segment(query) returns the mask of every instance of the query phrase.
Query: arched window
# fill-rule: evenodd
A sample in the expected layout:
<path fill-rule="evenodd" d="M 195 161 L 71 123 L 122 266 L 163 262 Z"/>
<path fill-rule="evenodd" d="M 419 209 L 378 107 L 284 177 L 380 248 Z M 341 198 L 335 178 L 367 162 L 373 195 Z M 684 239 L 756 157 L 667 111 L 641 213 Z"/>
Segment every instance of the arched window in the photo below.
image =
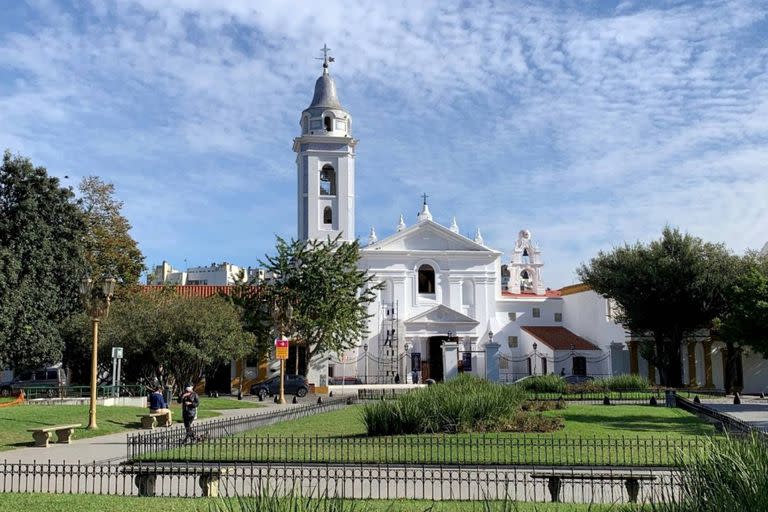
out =
<path fill-rule="evenodd" d="M 533 290 L 533 284 L 531 276 L 529 270 L 522 270 L 520 274 L 520 286 L 521 294 Z"/>
<path fill-rule="evenodd" d="M 462 284 L 462 305 L 467 306 L 472 306 L 474 303 L 474 289 L 473 284 L 471 280 L 464 280 Z"/>
<path fill-rule="evenodd" d="M 326 131 L 332 131 L 333 129 L 333 120 L 330 116 L 326 116 L 325 118 L 324 116 L 324 123 Z"/>
<path fill-rule="evenodd" d="M 529 253 L 527 248 L 524 248 L 522 256 L 522 261 L 527 264 L 528 262 L 529 264 L 530 260 Z"/>
<path fill-rule="evenodd" d="M 320 195 L 336 195 L 336 175 L 335 170 L 332 165 L 327 164 L 321 169 L 320 176 Z"/>
<path fill-rule="evenodd" d="M 332 209 L 330 206 L 326 206 L 323 211 L 323 223 L 329 225 L 333 223 L 333 220 Z"/>
<path fill-rule="evenodd" d="M 424 264 L 419 267 L 418 274 L 418 294 L 435 294 L 435 271 L 430 265 Z"/>

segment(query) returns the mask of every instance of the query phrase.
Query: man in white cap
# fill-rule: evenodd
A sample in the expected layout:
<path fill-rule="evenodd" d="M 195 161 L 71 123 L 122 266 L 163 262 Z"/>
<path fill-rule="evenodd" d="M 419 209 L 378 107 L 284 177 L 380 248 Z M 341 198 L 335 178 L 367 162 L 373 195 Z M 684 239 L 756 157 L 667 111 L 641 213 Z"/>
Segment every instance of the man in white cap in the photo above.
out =
<path fill-rule="evenodd" d="M 186 431 L 186 440 L 194 440 L 194 434 L 192 428 L 192 424 L 196 417 L 199 404 L 199 397 L 197 393 L 195 393 L 192 385 L 188 385 L 179 400 L 182 406 L 182 415 L 183 421 Z"/>

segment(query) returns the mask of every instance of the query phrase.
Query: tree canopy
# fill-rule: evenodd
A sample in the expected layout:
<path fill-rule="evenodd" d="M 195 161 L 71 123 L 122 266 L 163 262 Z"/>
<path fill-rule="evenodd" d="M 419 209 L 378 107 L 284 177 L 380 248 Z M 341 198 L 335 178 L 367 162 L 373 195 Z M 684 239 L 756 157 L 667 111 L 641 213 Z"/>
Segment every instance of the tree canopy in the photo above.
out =
<path fill-rule="evenodd" d="M 85 272 L 85 261 L 82 241 L 86 233 L 83 215 L 70 189 L 61 187 L 58 179 L 49 176 L 45 168 L 36 166 L 28 159 L 5 151 L 0 169 L 0 367 L 10 366 L 19 371 L 60 361 L 64 344 L 58 328 L 59 322 L 80 308 L 79 283 Z"/>
<path fill-rule="evenodd" d="M 748 346 L 768 359 L 768 255 L 760 255 L 756 253 L 748 253 L 741 260 L 738 270 L 737 278 L 733 280 L 728 292 L 728 307 L 717 326 L 719 337 L 728 343 L 734 343 L 740 346 Z"/>
<path fill-rule="evenodd" d="M 257 336 L 258 344 L 265 351 L 260 355 L 265 355 L 278 331 L 272 316 L 276 304 L 282 307 L 290 303 L 294 310 L 286 335 L 305 351 L 306 356 L 300 372 L 305 373 L 307 364 L 322 353 L 337 353 L 356 346 L 367 332 L 368 306 L 375 298 L 373 276 L 366 271 L 358 269 L 360 250 L 358 242 L 342 242 L 339 238 L 322 241 L 285 240 L 278 237 L 274 255 L 266 255 L 266 260 L 261 262 L 269 278 L 257 284 L 259 292 L 242 295 L 241 308 L 250 330 Z"/>
<path fill-rule="evenodd" d="M 715 319 L 726 311 L 728 290 L 734 276 L 735 259 L 723 245 L 710 243 L 666 226 L 660 239 L 647 244 L 625 245 L 607 253 L 601 252 L 587 264 L 582 265 L 577 271 L 583 282 L 599 293 L 616 301 L 621 307 L 619 319 L 626 329 L 638 335 L 650 337 L 653 341 L 646 346 L 644 353 L 652 364 L 658 368 L 662 385 L 680 386 L 682 381 L 680 348 L 685 338 L 693 335 L 697 330 L 711 328 Z"/>
<path fill-rule="evenodd" d="M 216 365 L 242 357 L 249 353 L 255 343 L 253 335 L 244 331 L 237 310 L 224 297 L 196 298 L 181 297 L 172 286 L 159 290 L 136 290 L 124 293 L 120 300 L 113 303 L 107 319 L 102 322 L 101 331 L 100 359 L 105 370 L 110 361 L 111 347 L 118 346 L 124 347 L 123 378 L 124 382 L 140 382 L 151 383 L 158 379 L 171 387 L 198 382 L 207 370 Z M 74 320 L 72 324 L 77 331 L 77 335 L 69 353 L 72 367 L 76 367 L 78 359 L 88 361 L 90 336 L 86 322 Z"/>
<path fill-rule="evenodd" d="M 114 185 L 103 181 L 95 176 L 89 176 L 82 179 L 79 185 L 80 201 L 86 226 L 85 253 L 90 275 L 97 278 L 107 275 L 114 277 L 121 284 L 136 284 L 144 267 L 144 257 L 129 232 L 131 228 L 129 221 L 121 214 L 123 203 L 114 198 Z"/>

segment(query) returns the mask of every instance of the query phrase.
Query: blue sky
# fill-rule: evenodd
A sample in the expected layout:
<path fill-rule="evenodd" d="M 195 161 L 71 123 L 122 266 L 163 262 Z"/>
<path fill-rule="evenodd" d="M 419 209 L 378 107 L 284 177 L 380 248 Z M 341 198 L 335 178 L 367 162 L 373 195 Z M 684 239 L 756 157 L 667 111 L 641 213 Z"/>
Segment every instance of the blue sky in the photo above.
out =
<path fill-rule="evenodd" d="M 333 71 L 341 100 L 353 115 L 357 150 L 357 235 L 365 240 L 372 225 L 381 239 L 395 230 L 400 212 L 411 225 L 426 191 L 435 220 L 447 225 L 455 214 L 463 234 L 473 234 L 479 226 L 487 244 L 508 256 L 520 229 L 530 229 L 544 252 L 546 286 L 556 287 L 575 282 L 575 268 L 598 251 L 625 242 L 655 238 L 667 222 L 738 251 L 761 247 L 768 237 L 768 5 L 761 1 L 637 2 L 582 1 L 542 2 L 434 2 L 144 0 L 59 2 L 0 0 L 0 146 L 28 156 L 74 186 L 82 176 L 96 174 L 115 184 L 149 267 L 165 259 L 180 267 L 226 261 L 250 266 L 272 248 L 275 235 L 296 236 L 295 161 L 291 146 L 320 69 L 317 50 L 327 43 L 336 59 Z"/>

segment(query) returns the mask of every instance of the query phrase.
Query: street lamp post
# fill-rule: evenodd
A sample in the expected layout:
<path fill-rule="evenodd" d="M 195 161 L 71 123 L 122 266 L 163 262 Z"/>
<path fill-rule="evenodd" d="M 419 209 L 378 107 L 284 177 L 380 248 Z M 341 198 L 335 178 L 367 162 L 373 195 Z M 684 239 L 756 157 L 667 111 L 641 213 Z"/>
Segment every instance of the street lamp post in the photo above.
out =
<path fill-rule="evenodd" d="M 282 339 L 282 335 L 291 320 L 293 312 L 293 308 L 289 301 L 283 308 L 276 301 L 273 311 L 273 319 L 278 339 Z M 280 358 L 280 382 L 278 404 L 286 404 L 285 395 L 285 360 Z M 296 349 L 296 356 L 298 360 L 298 346 Z"/>
<path fill-rule="evenodd" d="M 101 288 L 94 286 L 94 281 L 90 278 L 86 277 L 81 280 L 80 290 L 86 311 L 90 316 L 92 324 L 92 350 L 90 396 L 89 417 L 88 430 L 97 429 L 96 412 L 98 368 L 98 341 L 100 321 L 106 319 L 116 283 L 115 278 L 107 277 L 101 283 Z"/>
<path fill-rule="evenodd" d="M 536 375 L 536 371 L 537 357 L 538 359 L 537 351 L 538 345 L 535 341 L 532 346 L 533 346 L 534 353 L 533 364 L 533 375 Z"/>
<path fill-rule="evenodd" d="M 368 347 L 369 349 L 368 343 L 364 343 L 363 347 L 364 351 L 365 363 L 365 384 L 368 384 L 369 364 L 368 361 Z"/>

